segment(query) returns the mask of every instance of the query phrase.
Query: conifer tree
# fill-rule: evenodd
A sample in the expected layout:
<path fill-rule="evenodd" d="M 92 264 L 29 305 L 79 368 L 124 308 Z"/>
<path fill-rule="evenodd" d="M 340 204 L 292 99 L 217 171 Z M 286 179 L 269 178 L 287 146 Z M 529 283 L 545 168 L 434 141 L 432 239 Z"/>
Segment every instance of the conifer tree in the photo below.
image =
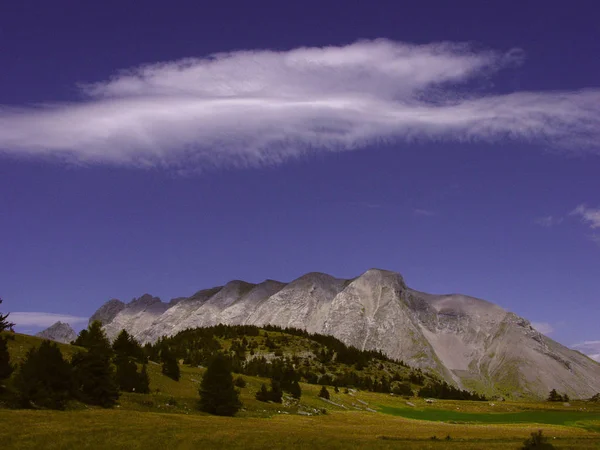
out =
<path fill-rule="evenodd" d="M 177 359 L 167 346 L 161 351 L 162 369 L 162 373 L 176 381 L 179 381 L 180 377 L 180 370 Z"/>
<path fill-rule="evenodd" d="M 299 381 L 293 381 L 291 385 L 289 391 L 293 398 L 298 399 L 302 398 L 301 397 L 301 392 L 302 394 L 301 388 L 298 382 Z"/>
<path fill-rule="evenodd" d="M 33 348 L 29 350 L 16 375 L 15 383 L 22 405 L 26 407 L 33 406 L 55 409 L 64 409 L 66 403 L 70 396 L 72 385 L 72 369 L 68 362 L 64 360 L 61 351 L 55 343 L 46 340 L 37 348 Z"/>
<path fill-rule="evenodd" d="M 271 387 L 269 391 L 269 400 L 270 400 L 276 403 L 282 403 L 283 392 L 281 388 L 281 385 L 279 381 L 274 379 L 271 379 Z"/>
<path fill-rule="evenodd" d="M 143 349 L 134 337 L 130 335 L 127 331 L 123 329 L 119 334 L 113 343 L 112 347 L 116 357 L 126 357 L 135 359 L 141 362 L 145 359 Z"/>
<path fill-rule="evenodd" d="M 149 393 L 150 391 L 149 384 L 150 386 L 149 377 L 147 371 L 147 367 L 145 363 L 142 367 L 139 377 L 138 385 L 136 389 L 136 392 L 143 394 Z"/>
<path fill-rule="evenodd" d="M 0 332 L 10 329 L 14 326 L 14 323 L 8 322 L 7 318 L 8 320 L 9 313 L 5 314 L 0 313 Z M 0 297 L 0 305 L 3 301 Z"/>
<path fill-rule="evenodd" d="M 199 389 L 200 399 L 200 409 L 205 412 L 212 414 L 223 416 L 233 416 L 240 409 L 241 405 L 238 392 L 234 387 L 233 378 L 229 362 L 226 357 L 221 354 L 217 354 L 209 364 L 205 372 Z"/>
<path fill-rule="evenodd" d="M 137 365 L 129 357 L 120 357 L 115 359 L 116 371 L 116 380 L 120 390 L 127 392 L 136 392 L 140 381 L 140 377 L 137 371 Z"/>
<path fill-rule="evenodd" d="M 99 322 L 96 321 L 89 325 L 86 333 L 80 333 L 79 345 L 85 347 L 87 351 L 78 352 L 73 356 L 72 363 L 74 371 L 74 385 L 76 394 L 80 400 L 86 403 L 99 405 L 103 407 L 113 407 L 119 396 L 118 386 L 111 362 L 113 354 L 112 348 Z"/>
<path fill-rule="evenodd" d="M 10 377 L 14 370 L 14 366 L 10 362 L 10 356 L 7 343 L 7 338 L 0 336 L 0 381 L 1 381 Z"/>
<path fill-rule="evenodd" d="M 330 394 L 325 385 L 323 385 L 318 395 L 320 397 L 329 400 L 330 398 Z"/>
<path fill-rule="evenodd" d="M 269 393 L 266 385 L 263 382 L 260 389 L 255 395 L 256 400 L 263 402 L 268 402 L 269 400 Z"/>

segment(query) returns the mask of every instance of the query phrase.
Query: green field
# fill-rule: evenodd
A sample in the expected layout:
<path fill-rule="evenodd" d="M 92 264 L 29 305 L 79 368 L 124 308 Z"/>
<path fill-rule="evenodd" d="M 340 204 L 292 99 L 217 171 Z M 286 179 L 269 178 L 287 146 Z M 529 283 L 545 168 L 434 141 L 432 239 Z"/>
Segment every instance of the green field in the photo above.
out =
<path fill-rule="evenodd" d="M 496 413 L 492 412 L 482 413 L 475 413 L 436 409 L 422 410 L 384 406 L 379 410 L 383 413 L 416 420 L 436 421 L 453 423 L 496 424 L 525 424 L 530 423 L 586 427 L 600 432 L 600 412 L 574 411 L 556 411 L 534 410 L 515 412 Z M 594 422 L 598 422 L 598 426 L 589 425 Z"/>
<path fill-rule="evenodd" d="M 148 367 L 152 390 L 151 394 L 122 394 L 117 408 L 106 410 L 73 402 L 66 411 L 0 409 L 0 449 L 193 449 L 197 448 L 250 449 L 308 448 L 313 449 L 386 448 L 417 449 L 517 449 L 531 432 L 541 429 L 555 447 L 561 449 L 600 449 L 600 404 L 574 400 L 569 406 L 544 402 L 502 402 L 440 401 L 430 404 L 419 398 L 408 399 L 392 395 L 360 391 L 334 393 L 330 387 L 332 404 L 318 397 L 319 386 L 302 383 L 302 399 L 298 402 L 286 397 L 283 404 L 257 402 L 254 396 L 265 379 L 244 376 L 248 385 L 241 390 L 242 410 L 233 418 L 213 417 L 197 410 L 198 395 L 197 391 L 204 369 L 182 366 L 182 379 L 176 382 L 162 375 L 159 365 L 150 363 Z M 30 346 L 39 344 L 39 339 L 19 335 L 9 344 L 14 361 L 20 360 Z M 67 357 L 75 350 L 71 346 L 60 346 Z"/>

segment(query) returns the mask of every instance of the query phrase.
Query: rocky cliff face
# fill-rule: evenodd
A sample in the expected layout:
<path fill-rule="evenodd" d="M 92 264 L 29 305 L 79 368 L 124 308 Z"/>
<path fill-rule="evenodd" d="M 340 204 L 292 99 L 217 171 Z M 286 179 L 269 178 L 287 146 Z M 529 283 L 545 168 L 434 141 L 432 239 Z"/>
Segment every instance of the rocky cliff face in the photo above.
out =
<path fill-rule="evenodd" d="M 47 339 L 62 343 L 70 343 L 75 340 L 77 336 L 74 330 L 69 324 L 58 321 L 54 324 L 48 328 L 36 334 L 36 336 L 45 339 Z"/>
<path fill-rule="evenodd" d="M 113 338 L 124 328 L 143 343 L 156 341 L 162 335 L 171 335 L 188 328 L 211 326 L 219 323 L 234 324 L 273 325 L 302 328 L 310 332 L 333 335 L 347 344 L 362 349 L 376 349 L 412 365 L 436 372 L 448 381 L 458 386 L 490 394 L 546 396 L 549 390 L 555 388 L 574 397 L 588 397 L 600 391 L 600 364 L 563 346 L 534 330 L 529 322 L 489 302 L 462 295 L 432 295 L 409 289 L 400 274 L 376 269 L 371 269 L 355 279 L 346 280 L 319 273 L 309 273 L 287 284 L 271 280 L 256 284 L 235 280 L 224 286 L 198 292 L 191 297 L 165 303 L 147 294 L 127 304 L 113 300 L 99 309 L 93 317 L 101 320 L 109 337 Z"/>

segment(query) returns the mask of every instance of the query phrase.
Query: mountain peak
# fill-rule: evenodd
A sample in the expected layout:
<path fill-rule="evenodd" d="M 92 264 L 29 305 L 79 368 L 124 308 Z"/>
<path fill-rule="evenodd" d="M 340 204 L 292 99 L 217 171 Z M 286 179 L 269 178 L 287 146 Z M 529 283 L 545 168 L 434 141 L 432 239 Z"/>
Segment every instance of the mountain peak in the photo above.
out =
<path fill-rule="evenodd" d="M 69 343 L 75 340 L 77 336 L 75 332 L 69 324 L 58 321 L 46 329 L 36 334 L 36 336 L 45 339 L 47 339 L 62 343 Z"/>
<path fill-rule="evenodd" d="M 329 334 L 359 349 L 380 351 L 395 359 L 404 361 L 413 366 L 437 372 L 448 382 L 462 388 L 478 389 L 489 395 L 512 393 L 516 395 L 543 396 L 553 387 L 576 397 L 585 397 L 600 391 L 600 365 L 534 331 L 528 321 L 490 302 L 461 294 L 435 295 L 413 290 L 407 287 L 403 277 L 398 273 L 373 267 L 354 279 L 341 279 L 319 272 L 307 273 L 289 283 L 266 281 L 257 285 L 239 280 L 234 280 L 221 287 L 203 290 L 185 299 L 164 303 L 148 293 L 126 305 L 116 299 L 104 305 L 92 316 L 102 318 L 108 337 L 113 338 L 124 328 L 143 343 L 155 341 L 165 335 L 172 335 L 189 328 L 213 326 L 220 323 L 232 325 L 272 325 L 305 329 L 310 333 Z"/>

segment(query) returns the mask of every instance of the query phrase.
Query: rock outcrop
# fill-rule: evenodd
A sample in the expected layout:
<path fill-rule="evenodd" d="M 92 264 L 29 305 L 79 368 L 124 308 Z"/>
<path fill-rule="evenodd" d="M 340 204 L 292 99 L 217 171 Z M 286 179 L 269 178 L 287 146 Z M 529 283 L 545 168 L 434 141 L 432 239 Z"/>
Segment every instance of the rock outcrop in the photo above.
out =
<path fill-rule="evenodd" d="M 73 329 L 69 324 L 58 321 L 48 328 L 36 334 L 36 336 L 44 339 L 48 339 L 54 341 L 67 344 L 70 343 L 76 339 L 77 335 Z"/>
<path fill-rule="evenodd" d="M 185 329 L 220 324 L 273 325 L 306 329 L 310 332 L 333 335 L 347 344 L 362 349 L 379 349 L 391 357 L 434 372 L 457 386 L 489 394 L 507 395 L 544 396 L 554 388 L 573 397 L 588 397 L 600 391 L 600 364 L 580 353 L 567 348 L 536 331 L 528 321 L 489 302 L 464 295 L 433 295 L 409 289 L 400 274 L 374 268 L 353 279 L 338 279 L 322 273 L 309 273 L 289 283 L 267 280 L 257 285 L 237 280 L 222 286 L 198 292 L 191 297 L 165 303 L 147 294 L 125 305 L 117 300 L 112 300 L 100 308 L 92 317 L 101 320 L 109 337 L 113 338 L 124 328 L 142 343 L 154 342 L 163 335 L 172 335 Z"/>

